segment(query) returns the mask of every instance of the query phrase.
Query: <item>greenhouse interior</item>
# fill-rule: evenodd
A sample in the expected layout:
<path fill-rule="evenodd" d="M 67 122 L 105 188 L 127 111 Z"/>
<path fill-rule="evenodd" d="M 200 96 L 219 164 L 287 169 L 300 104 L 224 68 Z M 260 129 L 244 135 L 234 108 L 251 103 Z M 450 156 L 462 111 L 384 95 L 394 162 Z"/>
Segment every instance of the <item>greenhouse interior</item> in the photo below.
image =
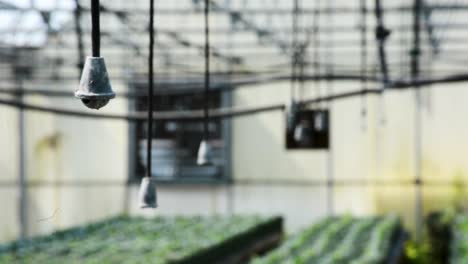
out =
<path fill-rule="evenodd" d="M 468 163 L 463 149 L 468 149 L 468 102 L 468 46 L 468 1 L 462 0 L 176 0 L 0 0 L 0 200 L 0 263 L 61 263 L 311 264 L 414 264 L 468 264 Z"/>

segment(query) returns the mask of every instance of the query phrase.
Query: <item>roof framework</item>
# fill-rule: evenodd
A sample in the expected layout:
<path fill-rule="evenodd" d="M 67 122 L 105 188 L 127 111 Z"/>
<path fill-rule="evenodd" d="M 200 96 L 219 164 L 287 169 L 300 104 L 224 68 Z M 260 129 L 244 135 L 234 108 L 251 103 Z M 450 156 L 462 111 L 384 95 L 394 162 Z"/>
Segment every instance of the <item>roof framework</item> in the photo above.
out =
<path fill-rule="evenodd" d="M 396 83 L 409 80 L 411 76 L 411 52 L 413 48 L 413 3 L 402 0 L 382 1 L 382 15 L 381 22 L 391 33 L 383 46 L 386 56 L 385 64 L 381 64 L 381 54 L 375 34 L 379 21 L 375 16 L 375 1 L 367 0 L 365 18 L 360 1 L 335 0 L 331 1 L 299 1 L 301 7 L 297 15 L 298 27 L 296 36 L 292 27 L 294 1 L 280 0 L 247 1 L 239 0 L 212 0 L 211 21 L 211 34 L 214 86 L 222 84 L 262 81 L 266 78 L 288 77 L 295 52 L 292 40 L 295 35 L 303 48 L 299 53 L 302 58 L 303 75 L 310 80 L 317 80 L 328 75 L 328 80 L 345 76 L 359 80 L 363 72 L 367 73 L 366 79 Z M 0 11 L 8 20 L 0 29 L 0 50 L 10 63 L 17 64 L 17 56 L 8 50 L 35 47 L 44 52 L 33 65 L 37 65 L 36 83 L 42 88 L 57 80 L 72 81 L 78 78 L 83 57 L 90 52 L 90 26 L 89 1 L 26 0 L 22 1 L 0 0 Z M 161 0 L 156 3 L 156 67 L 159 82 L 166 85 L 172 83 L 174 87 L 197 83 L 201 80 L 203 65 L 203 1 L 193 0 L 175 1 Z M 421 66 L 419 78 L 434 79 L 465 74 L 464 64 L 468 61 L 468 40 L 463 32 L 468 30 L 468 1 L 458 0 L 424 0 L 420 15 L 421 27 L 420 58 Z M 113 80 L 122 78 L 130 82 L 145 80 L 148 30 L 147 1 L 101 0 L 102 26 L 102 53 L 107 58 Z M 367 48 L 362 46 L 363 21 L 366 21 Z M 368 56 L 364 72 L 360 54 L 364 47 Z M 10 88 L 5 81 L 12 76 L 4 73 L 0 79 L 4 89 Z M 0 64 L 0 71 L 8 70 L 8 65 Z"/>

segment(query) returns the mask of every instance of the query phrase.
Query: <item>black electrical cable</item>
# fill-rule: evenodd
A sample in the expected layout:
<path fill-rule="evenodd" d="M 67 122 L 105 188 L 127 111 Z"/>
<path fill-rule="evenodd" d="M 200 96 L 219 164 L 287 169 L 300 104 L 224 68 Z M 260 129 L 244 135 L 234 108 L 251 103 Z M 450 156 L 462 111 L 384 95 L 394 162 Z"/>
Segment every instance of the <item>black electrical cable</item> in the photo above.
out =
<path fill-rule="evenodd" d="M 299 74 L 298 78 L 299 86 L 299 91 L 297 92 L 299 100 L 302 98 L 304 90 L 305 84 L 304 76 L 307 56 L 307 51 L 309 43 L 310 45 L 309 38 L 310 34 L 306 35 L 308 36 L 299 44 L 298 42 L 298 56 L 299 54 L 298 60 Z M 302 18 L 301 19 L 300 23 L 303 24 L 303 19 L 302 21 L 303 15 L 302 11 L 303 9 L 301 3 L 297 3 L 296 12 L 296 19 Z M 299 25 L 296 26 L 299 27 Z"/>
<path fill-rule="evenodd" d="M 77 43 L 78 55 L 78 65 L 77 65 L 79 72 L 80 75 L 82 70 L 84 66 L 84 62 L 85 56 L 83 38 L 83 31 L 81 25 L 81 18 L 82 8 L 80 2 L 79 4 L 79 0 L 75 0 L 74 20 L 75 24 L 75 31 Z"/>
<path fill-rule="evenodd" d="M 420 43 L 420 33 L 421 29 L 420 20 L 420 13 L 422 6 L 422 0 L 414 0 L 413 13 L 414 13 L 413 18 L 413 47 L 411 51 L 411 76 L 414 82 L 418 78 L 419 78 L 420 67 L 419 58 L 421 52 Z"/>
<path fill-rule="evenodd" d="M 94 119 L 103 119 L 122 120 L 132 122 L 141 122 L 147 120 L 147 117 L 138 112 L 124 115 L 116 114 L 94 114 L 89 112 L 77 111 L 60 108 L 48 107 L 32 104 L 20 102 L 16 100 L 8 100 L 0 98 L 0 105 L 10 106 L 16 108 L 21 108 L 28 111 L 34 111 L 46 113 L 50 113 L 65 116 L 78 117 Z M 388 91 L 399 91 L 411 89 L 426 89 L 431 87 L 430 84 L 453 83 L 464 82 L 468 82 L 468 75 L 463 74 L 461 75 L 453 75 L 448 77 L 427 79 L 421 79 L 419 78 L 415 81 L 394 81 L 386 88 L 392 88 Z M 226 118 L 231 118 L 239 116 L 244 116 L 277 110 L 284 110 L 285 106 L 280 104 L 252 108 L 236 109 L 215 109 L 211 110 L 210 119 L 214 120 Z M 365 90 L 360 89 L 355 91 L 346 92 L 323 97 L 314 98 L 300 101 L 299 104 L 314 104 L 322 102 L 330 102 L 338 100 L 342 100 L 351 98 L 365 94 L 374 94 L 378 95 L 383 93 L 382 88 L 373 88 Z M 196 121 L 204 119 L 204 114 L 196 111 L 179 111 L 175 112 L 159 112 L 152 120 L 171 121 Z"/>
<path fill-rule="evenodd" d="M 429 43 L 431 46 L 433 55 L 437 55 L 439 52 L 439 42 L 436 35 L 435 34 L 435 29 L 434 25 L 431 20 L 432 18 L 432 13 L 433 9 L 427 1 L 422 1 L 422 12 L 424 20 L 424 23 L 428 38 Z"/>
<path fill-rule="evenodd" d="M 326 76 L 332 76 L 334 71 L 334 54 L 335 54 L 333 49 L 334 45 L 334 32 L 332 31 L 328 31 L 327 34 L 327 44 L 325 45 L 326 51 L 326 58 L 328 59 L 329 63 L 327 63 L 326 68 Z M 332 0 L 328 0 L 330 1 L 327 1 L 327 6 L 326 10 L 328 10 L 327 15 L 327 20 L 326 24 L 330 26 L 334 24 L 333 16 L 329 10 L 332 10 L 332 6 L 333 4 Z M 327 86 L 327 93 L 330 94 L 333 86 L 332 78 L 326 78 Z"/>
<path fill-rule="evenodd" d="M 153 111 L 154 87 L 153 89 L 154 81 L 154 0 L 150 0 L 149 20 L 149 46 L 148 69 L 148 95 L 147 99 L 148 109 L 148 115 L 147 138 L 147 176 L 150 177 L 152 176 L 152 149 L 153 115 Z"/>
<path fill-rule="evenodd" d="M 91 9 L 92 29 L 92 56 L 95 57 L 100 57 L 100 5 L 99 0 L 91 0 Z"/>
<path fill-rule="evenodd" d="M 210 44 L 209 33 L 210 35 L 209 26 L 209 7 L 210 2 L 209 0 L 205 0 L 204 16 L 205 28 L 205 49 L 204 53 L 205 61 L 204 84 L 204 111 L 203 134 L 203 140 L 208 140 L 208 132 L 209 112 L 208 110 L 209 106 L 209 102 L 210 96 L 209 98 L 210 75 Z"/>
<path fill-rule="evenodd" d="M 415 163 L 414 178 L 415 182 L 420 182 L 422 177 L 422 119 L 420 107 L 421 107 L 421 96 L 418 83 L 416 82 L 419 78 L 420 70 L 421 36 L 421 29 L 420 20 L 422 4 L 422 0 L 414 0 L 413 11 L 413 47 L 411 51 L 411 78 L 412 82 L 415 82 L 415 96 L 416 102 L 415 106 L 414 127 L 414 141 L 415 157 L 414 155 Z M 415 191 L 415 212 L 416 240 L 420 242 L 422 238 L 423 212 L 424 204 L 422 196 L 422 189 L 420 184 L 417 184 Z"/>
<path fill-rule="evenodd" d="M 313 20 L 313 38 L 314 42 L 313 47 L 313 62 L 314 60 L 313 69 L 313 75 L 317 75 L 321 74 L 321 69 L 320 65 L 321 63 L 321 59 L 319 54 L 320 42 L 320 35 L 319 37 L 320 31 L 320 11 L 321 1 L 317 0 L 316 3 L 318 7 L 315 10 Z M 322 93 L 321 88 L 321 84 L 320 80 L 316 80 L 315 83 L 318 97 L 320 97 Z"/>
<path fill-rule="evenodd" d="M 378 54 L 384 87 L 390 82 L 387 61 L 386 50 L 385 46 L 387 37 L 390 35 L 390 31 L 386 28 L 384 24 L 383 13 L 384 12 L 382 7 L 381 0 L 375 0 L 375 16 L 377 21 L 376 24 L 376 38 L 378 46 Z"/>
<path fill-rule="evenodd" d="M 284 15 L 290 13 L 289 9 L 283 8 L 266 8 L 262 6 L 259 8 L 253 8 L 243 9 L 241 16 L 261 14 L 265 15 L 269 14 L 274 15 Z M 133 4 L 132 6 L 122 6 L 119 8 L 114 8 L 106 7 L 106 9 L 102 9 L 102 12 L 111 13 L 122 16 L 147 14 L 147 10 L 143 8 L 135 8 Z M 446 12 L 455 11 L 464 11 L 468 9 L 467 5 L 462 3 L 462 4 L 455 3 L 451 4 L 437 4 L 435 3 L 430 5 L 434 10 Z M 180 9 L 170 8 L 160 8 L 158 14 L 167 16 L 180 15 L 185 15 L 190 12 L 198 13 L 202 10 L 196 9 L 184 8 Z M 357 13 L 360 11 L 353 7 L 340 6 L 328 11 L 331 14 L 344 15 Z M 2 6 L 2 10 L 11 11 L 41 11 L 41 9 L 37 7 L 23 7 L 10 4 L 6 6 Z M 398 5 L 385 8 L 387 13 L 398 13 L 412 10 L 412 6 L 406 5 Z M 218 13 L 227 13 L 236 15 L 240 11 L 234 11 L 218 4 L 217 8 L 212 9 Z M 307 15 L 315 12 L 316 8 L 308 8 L 303 10 Z M 54 9 L 56 12 L 66 12 L 71 9 L 59 7 Z M 87 8 L 83 8 L 84 11 L 90 11 Z"/>
<path fill-rule="evenodd" d="M 361 24 L 361 82 L 362 90 L 367 90 L 367 78 L 365 77 L 367 74 L 368 46 L 367 39 L 367 0 L 360 0 L 361 11 L 361 15 L 362 19 Z M 362 103 L 361 114 L 363 118 L 367 115 L 365 95 L 361 96 L 361 105 Z"/>
<path fill-rule="evenodd" d="M 295 100 L 296 94 L 297 75 L 297 70 L 299 57 L 298 46 L 298 22 L 299 0 L 294 0 L 293 7 L 291 15 L 292 15 L 292 34 L 291 38 L 292 42 L 291 47 L 291 79 L 290 86 L 291 84 L 290 90 L 291 100 Z"/>
<path fill-rule="evenodd" d="M 282 81 L 288 81 L 292 78 L 288 75 L 286 76 L 273 76 L 259 77 L 252 79 L 237 80 L 224 83 L 218 83 L 211 85 L 210 93 L 214 93 L 231 92 L 238 89 L 252 89 L 257 85 Z M 198 89 L 200 84 L 186 83 L 175 85 L 173 83 L 163 82 L 155 85 L 156 88 L 161 87 L 154 91 L 154 95 L 186 95 L 204 93 L 204 89 Z M 69 97 L 74 94 L 68 91 L 63 91 L 52 89 L 24 89 L 21 93 L 28 95 L 40 95 L 52 97 Z M 347 74 L 336 74 L 330 78 L 336 81 L 358 81 L 362 79 L 361 75 Z M 134 91 L 117 93 L 117 96 L 122 99 L 123 98 L 133 99 L 148 96 L 148 94 L 139 90 Z M 324 79 L 331 77 L 325 75 L 318 76 L 310 75 L 304 75 L 302 79 L 315 81 Z M 10 94 L 14 95 L 18 93 L 15 87 L 10 88 L 0 87 L 0 94 Z M 381 80 L 370 76 L 365 76 L 366 80 L 375 82 Z"/>

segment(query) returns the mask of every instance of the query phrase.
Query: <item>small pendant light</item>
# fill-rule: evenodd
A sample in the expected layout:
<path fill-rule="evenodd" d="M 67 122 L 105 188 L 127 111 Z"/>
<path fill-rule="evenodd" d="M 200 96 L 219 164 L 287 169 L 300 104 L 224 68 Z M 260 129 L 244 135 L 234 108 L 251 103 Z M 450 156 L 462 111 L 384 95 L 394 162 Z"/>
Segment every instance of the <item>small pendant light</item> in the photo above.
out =
<path fill-rule="evenodd" d="M 286 124 L 288 132 L 293 132 L 294 128 L 295 129 L 298 117 L 298 114 L 300 107 L 296 100 L 292 99 L 289 105 L 287 105 L 286 113 L 287 125 Z"/>
<path fill-rule="evenodd" d="M 75 97 L 79 98 L 87 108 L 98 109 L 106 105 L 110 99 L 114 98 L 115 94 L 112 90 L 107 71 L 104 58 L 100 56 L 100 32 L 99 11 L 100 7 L 99 0 L 92 0 L 91 3 L 92 29 L 92 57 L 87 57 L 85 63 L 82 73 L 79 87 L 75 92 Z"/>
<path fill-rule="evenodd" d="M 308 145 L 311 143 L 311 139 L 310 134 L 311 130 L 310 127 L 309 122 L 305 121 L 301 121 L 300 123 L 299 121 L 294 130 L 294 132 L 293 137 L 295 141 L 301 145 Z"/>
<path fill-rule="evenodd" d="M 147 165 L 146 171 L 147 175 L 142 179 L 139 190 L 138 197 L 138 203 L 140 208 L 157 208 L 157 199 L 155 179 L 152 176 L 152 135 L 153 113 L 153 100 L 154 64 L 154 0 L 150 0 L 150 9 L 149 46 L 149 52 L 148 67 L 149 71 L 148 78 L 148 117 L 147 140 L 147 152 L 146 159 L 147 157 L 146 167 Z"/>
<path fill-rule="evenodd" d="M 212 148 L 208 139 L 209 137 L 208 125 L 209 119 L 208 104 L 209 106 L 209 91 L 208 91 L 210 84 L 210 54 L 209 31 L 209 0 L 205 0 L 205 7 L 204 11 L 205 17 L 205 72 L 204 95 L 204 111 L 203 134 L 203 138 L 200 144 L 198 151 L 197 160 L 197 164 L 201 166 L 207 165 L 211 165 L 213 156 L 212 153 Z"/>
<path fill-rule="evenodd" d="M 138 194 L 138 206 L 143 209 L 148 208 L 156 208 L 157 206 L 157 196 L 156 191 L 155 180 L 151 177 L 144 177 L 141 182 Z"/>
<path fill-rule="evenodd" d="M 296 89 L 298 78 L 297 74 L 298 66 L 298 58 L 299 58 L 297 49 L 298 47 L 298 40 L 297 31 L 298 22 L 297 18 L 298 10 L 298 1 L 296 0 L 294 3 L 292 13 L 292 41 L 291 46 L 292 46 L 291 69 L 291 77 L 290 90 L 291 100 L 289 104 L 286 108 L 286 127 L 288 133 L 293 133 L 293 138 L 296 133 L 296 129 L 298 125 L 298 115 L 301 105 L 297 102 L 296 97 Z M 298 131 L 301 129 L 299 125 Z"/>
<path fill-rule="evenodd" d="M 314 119 L 314 130 L 320 132 L 327 130 L 328 124 L 327 125 L 326 115 L 324 111 L 323 110 L 319 110 L 315 112 Z"/>
<path fill-rule="evenodd" d="M 206 140 L 202 140 L 199 147 L 198 151 L 197 160 L 197 164 L 201 166 L 206 165 L 211 165 L 212 163 L 212 148 L 208 141 Z"/>

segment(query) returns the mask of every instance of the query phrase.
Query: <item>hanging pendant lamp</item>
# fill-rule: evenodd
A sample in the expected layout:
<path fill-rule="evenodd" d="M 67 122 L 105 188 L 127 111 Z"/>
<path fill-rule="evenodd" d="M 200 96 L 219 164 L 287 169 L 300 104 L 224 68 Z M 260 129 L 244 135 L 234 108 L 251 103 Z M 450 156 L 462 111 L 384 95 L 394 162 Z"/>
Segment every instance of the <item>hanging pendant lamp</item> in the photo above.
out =
<path fill-rule="evenodd" d="M 293 138 L 295 138 L 296 130 L 299 132 L 302 128 L 301 127 L 297 128 L 298 124 L 298 114 L 301 106 L 296 100 L 296 89 L 298 78 L 297 74 L 298 66 L 298 58 L 299 58 L 297 49 L 298 45 L 297 32 L 297 19 L 298 5 L 298 1 L 296 0 L 293 7 L 292 14 L 292 40 L 291 47 L 292 45 L 291 70 L 291 86 L 290 88 L 291 100 L 289 104 L 286 108 L 286 127 L 288 133 L 293 133 Z"/>
<path fill-rule="evenodd" d="M 141 182 L 138 194 L 138 206 L 143 209 L 146 208 L 156 208 L 157 206 L 157 200 L 156 187 L 155 180 L 151 177 L 144 177 Z"/>
<path fill-rule="evenodd" d="M 153 89 L 154 75 L 154 9 L 154 0 L 150 0 L 150 13 L 149 42 L 149 50 L 148 67 L 149 71 L 148 78 L 148 117 L 147 140 L 146 171 L 147 175 L 142 179 L 139 190 L 138 197 L 138 204 L 140 208 L 157 208 L 157 202 L 156 185 L 155 180 L 152 176 L 152 141 L 153 109 L 153 105 L 154 93 Z"/>
<path fill-rule="evenodd" d="M 314 117 L 314 129 L 317 131 L 323 131 L 325 128 L 325 120 L 324 113 L 321 111 L 317 111 Z"/>
<path fill-rule="evenodd" d="M 99 9 L 100 7 L 99 0 L 91 0 L 92 31 L 92 56 L 86 58 L 85 64 L 82 73 L 79 87 L 75 92 L 75 97 L 79 98 L 87 108 L 98 109 L 108 104 L 109 100 L 115 97 L 115 93 L 112 90 L 105 63 L 104 58 L 100 56 L 100 34 Z"/>
<path fill-rule="evenodd" d="M 293 137 L 296 142 L 301 145 L 309 145 L 311 142 L 310 132 L 311 132 L 310 126 L 308 122 L 302 121 L 295 125 Z"/>
<path fill-rule="evenodd" d="M 202 166 L 207 165 L 211 165 L 213 156 L 211 144 L 209 140 L 209 132 L 208 128 L 209 116 L 208 107 L 209 103 L 209 91 L 208 91 L 210 84 L 210 55 L 209 32 L 209 0 L 205 0 L 205 8 L 204 12 L 205 16 L 205 73 L 204 96 L 204 113 L 203 134 L 203 138 L 201 142 L 198 150 L 197 159 L 197 165 Z"/>
<path fill-rule="evenodd" d="M 314 130 L 320 132 L 327 130 L 328 130 L 328 121 L 326 112 L 323 110 L 319 110 L 315 112 L 314 119 Z"/>
<path fill-rule="evenodd" d="M 295 129 L 298 118 L 298 114 L 300 107 L 296 100 L 292 99 L 289 105 L 287 106 L 286 113 L 287 125 L 286 123 L 287 129 L 287 131 L 291 132 Z"/>
<path fill-rule="evenodd" d="M 212 163 L 212 156 L 213 152 L 212 151 L 212 147 L 210 143 L 206 140 L 202 140 L 199 147 L 198 151 L 197 160 L 197 164 L 201 166 L 206 165 L 211 165 Z"/>

